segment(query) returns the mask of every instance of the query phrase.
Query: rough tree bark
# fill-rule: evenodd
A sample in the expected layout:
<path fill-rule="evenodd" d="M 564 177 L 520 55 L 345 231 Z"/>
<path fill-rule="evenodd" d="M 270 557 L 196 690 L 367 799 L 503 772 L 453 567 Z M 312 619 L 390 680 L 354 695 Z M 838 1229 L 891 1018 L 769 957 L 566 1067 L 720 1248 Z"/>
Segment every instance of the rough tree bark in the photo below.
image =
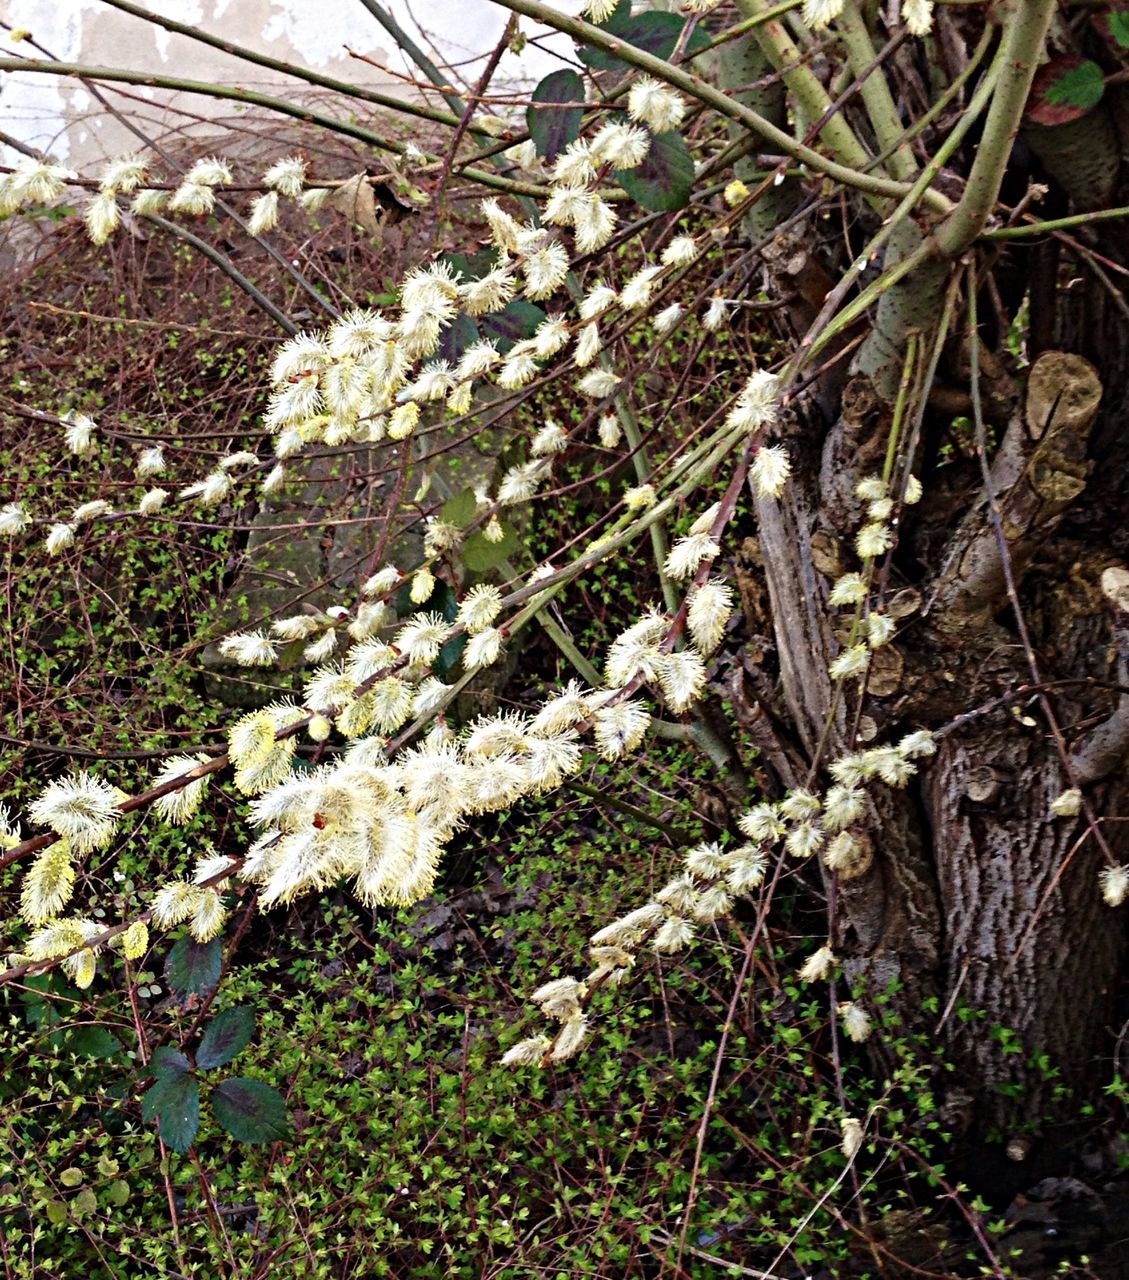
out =
<path fill-rule="evenodd" d="M 1129 640 L 1122 567 L 1129 557 L 1124 515 L 1129 507 L 1129 312 L 1106 268 L 1128 259 L 1124 223 L 1096 223 L 1050 254 L 1045 240 L 941 252 L 885 299 L 845 378 L 834 371 L 797 400 L 780 428 L 794 462 L 794 483 L 784 501 L 757 503 L 759 548 L 767 579 L 775 653 L 765 665 L 745 664 L 764 714 L 758 741 L 786 787 L 827 731 L 823 763 L 868 737 L 888 741 L 913 728 L 941 729 L 964 712 L 1033 684 L 1032 658 L 1047 688 L 967 720 L 944 736 L 937 755 L 907 789 L 885 793 L 870 820 L 875 859 L 863 877 L 826 887 L 838 903 L 836 947 L 851 978 L 876 993 L 896 982 L 902 1017 L 935 1041 L 939 1057 L 953 1063 L 947 1111 L 972 1147 L 1032 1158 L 1056 1147 L 1054 1126 L 1076 1112 L 1082 1093 L 1108 1075 L 1117 1037 L 1115 1002 L 1125 950 L 1125 913 L 1102 903 L 1097 877 L 1105 859 L 1129 860 L 1128 705 L 1112 685 L 1126 685 Z M 928 351 L 954 272 L 962 275 L 954 297 L 967 317 L 970 285 L 990 319 L 979 328 L 979 381 L 986 459 L 1007 545 L 1006 563 L 989 506 L 972 426 L 951 427 L 955 416 L 974 419 L 967 322 L 950 333 L 922 420 L 916 473 L 931 469 L 925 503 L 904 510 L 884 597 L 899 633 L 862 696 L 835 697 L 826 669 L 842 641 L 826 598 L 835 575 L 857 564 L 850 544 L 864 517 L 854 483 L 882 468 L 902 365 L 911 335 Z M 1032 178 L 1050 185 L 1062 207 L 1124 204 L 1129 183 L 1117 150 L 1127 131 L 1126 98 L 1110 95 L 1074 164 L 1049 130 L 1012 148 L 1005 183 L 1016 200 Z M 1029 288 L 1033 309 L 1028 369 L 1010 357 L 992 311 L 997 299 L 1014 315 Z M 1055 819 L 1050 803 L 1074 783 L 1081 785 L 1107 847 L 1088 828 L 1087 814 Z M 771 287 L 785 294 L 796 337 L 815 316 L 818 299 L 804 311 L 775 265 L 795 254 L 768 255 Z M 887 247 L 887 262 L 913 250 L 932 229 L 907 222 Z M 944 15 L 942 47 L 960 50 L 978 33 L 964 26 L 964 44 Z M 1029 632 L 1029 654 L 1009 596 L 1009 577 Z"/>

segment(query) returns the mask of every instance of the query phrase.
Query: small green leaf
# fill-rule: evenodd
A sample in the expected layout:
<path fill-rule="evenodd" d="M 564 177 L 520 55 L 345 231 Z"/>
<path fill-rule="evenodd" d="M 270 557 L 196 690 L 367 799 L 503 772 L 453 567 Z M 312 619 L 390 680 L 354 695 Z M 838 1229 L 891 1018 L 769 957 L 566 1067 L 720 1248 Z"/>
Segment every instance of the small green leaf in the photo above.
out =
<path fill-rule="evenodd" d="M 466 528 L 473 519 L 477 508 L 477 503 L 474 491 L 468 488 L 450 498 L 444 505 L 439 514 L 439 519 L 443 522 L 461 529 Z"/>
<path fill-rule="evenodd" d="M 118 1161 L 104 1152 L 99 1157 L 96 1167 L 99 1174 L 105 1177 L 111 1177 L 117 1174 L 120 1168 Z"/>
<path fill-rule="evenodd" d="M 481 326 L 484 337 L 495 339 L 500 353 L 505 354 L 515 342 L 530 337 L 545 319 L 547 314 L 540 308 L 522 300 L 511 301 L 502 311 L 482 317 Z"/>
<path fill-rule="evenodd" d="M 274 1141 L 286 1136 L 288 1129 L 285 1103 L 278 1091 L 262 1082 L 242 1077 L 233 1077 L 218 1085 L 212 1095 L 212 1104 L 217 1121 L 238 1141 L 249 1143 L 260 1143 Z"/>
<path fill-rule="evenodd" d="M 57 1200 L 50 1200 L 45 1207 L 45 1211 L 49 1222 L 53 1225 L 58 1226 L 63 1224 L 67 1219 L 67 1208 L 64 1202 Z"/>
<path fill-rule="evenodd" d="M 154 1052 L 149 1065 L 152 1073 L 157 1077 L 182 1075 L 188 1072 L 190 1068 L 189 1062 L 185 1055 L 169 1046 L 160 1046 Z"/>
<path fill-rule="evenodd" d="M 78 1186 L 84 1181 L 84 1175 L 81 1169 L 72 1166 L 62 1170 L 59 1175 L 59 1180 L 62 1185 L 69 1188 Z"/>
<path fill-rule="evenodd" d="M 182 997 L 192 994 L 204 995 L 212 993 L 219 981 L 222 965 L 222 946 L 218 938 L 202 944 L 187 935 L 178 940 L 172 947 L 166 960 L 165 971 L 169 986 Z"/>
<path fill-rule="evenodd" d="M 255 1018 L 253 1010 L 245 1006 L 235 1006 L 220 1013 L 208 1024 L 196 1054 L 196 1063 L 199 1068 L 207 1070 L 223 1065 L 237 1056 L 249 1043 L 254 1032 Z"/>
<path fill-rule="evenodd" d="M 683 208 L 688 203 L 694 180 L 694 163 L 686 143 L 679 133 L 672 131 L 654 137 L 644 162 L 634 169 L 617 171 L 616 177 L 623 189 L 644 208 L 654 211 L 673 211 Z"/>
<path fill-rule="evenodd" d="M 579 105 L 552 105 L 557 104 L 578 104 L 584 102 L 584 85 L 577 73 L 567 68 L 552 72 L 541 80 L 533 92 L 531 104 L 526 110 L 526 124 L 539 156 L 551 164 L 567 145 L 579 137 L 583 108 Z"/>
<path fill-rule="evenodd" d="M 118 1207 L 124 1206 L 128 1200 L 130 1195 L 130 1189 L 128 1183 L 121 1179 L 117 1179 L 110 1184 L 107 1190 L 107 1194 L 108 1198 L 112 1204 Z"/>
<path fill-rule="evenodd" d="M 484 573 L 493 570 L 504 560 L 516 554 L 521 548 L 521 539 L 512 526 L 503 521 L 502 525 L 504 536 L 500 542 L 492 543 L 480 531 L 472 535 L 464 543 L 462 557 L 466 568 L 476 573 Z"/>
<path fill-rule="evenodd" d="M 182 1155 L 190 1147 L 199 1126 L 200 1099 L 197 1083 L 190 1075 L 162 1075 L 145 1094 L 142 1101 L 142 1117 L 147 1122 L 157 1119 L 160 1136 L 168 1148 Z"/>
<path fill-rule="evenodd" d="M 1113 11 L 1108 16 L 1109 30 L 1116 44 L 1122 49 L 1129 49 L 1129 10 Z"/>

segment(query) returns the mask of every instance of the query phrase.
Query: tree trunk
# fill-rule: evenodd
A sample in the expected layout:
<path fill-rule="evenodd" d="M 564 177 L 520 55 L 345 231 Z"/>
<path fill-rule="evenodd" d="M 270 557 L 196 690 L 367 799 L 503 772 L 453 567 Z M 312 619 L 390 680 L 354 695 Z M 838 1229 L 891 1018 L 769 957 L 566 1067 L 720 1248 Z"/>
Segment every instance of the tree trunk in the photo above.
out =
<path fill-rule="evenodd" d="M 1047 351 L 1015 381 L 1004 371 L 1007 353 L 985 349 L 981 359 L 992 485 L 998 495 L 1011 572 L 1032 648 L 1025 651 L 973 441 L 962 459 L 950 426 L 954 404 L 969 414 L 968 342 L 949 341 L 940 386 L 922 428 L 926 458 L 950 450 L 948 465 L 931 470 L 922 507 L 905 509 L 885 596 L 890 613 L 900 612 L 897 637 L 872 670 L 864 697 L 848 691 L 836 704 L 822 763 L 865 741 L 890 742 L 912 729 L 944 730 L 958 715 L 1033 683 L 1033 656 L 1059 738 L 1036 692 L 1010 700 L 943 733 L 938 752 L 907 788 L 878 794 L 870 824 L 876 859 L 862 878 L 826 887 L 839 906 L 834 946 L 854 987 L 875 996 L 896 983 L 895 1004 L 906 1022 L 935 1041 L 939 1060 L 949 1062 L 947 1114 L 973 1150 L 1053 1157 L 1055 1129 L 1109 1071 L 1116 1040 L 1115 997 L 1125 950 L 1125 911 L 1103 904 L 1098 874 L 1108 860 L 1129 861 L 1129 826 L 1119 819 L 1129 804 L 1129 701 L 1113 687 L 1129 685 L 1129 618 L 1102 587 L 1102 572 L 1129 559 L 1124 517 L 1129 479 L 1129 324 L 1098 275 L 1073 286 L 1056 321 L 1058 342 L 1088 357 Z M 890 376 L 915 328 L 928 345 L 921 295 L 939 296 L 937 275 L 908 285 L 917 302 L 899 316 L 895 297 L 856 358 L 830 423 L 812 395 L 779 428 L 794 461 L 794 485 L 781 502 L 758 502 L 759 542 L 767 579 L 778 667 L 754 671 L 758 694 L 775 721 L 792 723 L 797 741 L 775 755 L 782 786 L 796 777 L 795 755 L 812 758 L 834 700 L 827 668 L 843 637 L 826 597 L 836 574 L 857 567 L 851 542 L 865 515 L 853 486 L 882 467 L 897 379 Z M 1050 805 L 1072 785 L 1063 754 L 1099 823 L 1105 849 L 1085 816 L 1054 817 Z M 1020 278 L 1047 255 L 1026 247 L 1017 253 Z"/>

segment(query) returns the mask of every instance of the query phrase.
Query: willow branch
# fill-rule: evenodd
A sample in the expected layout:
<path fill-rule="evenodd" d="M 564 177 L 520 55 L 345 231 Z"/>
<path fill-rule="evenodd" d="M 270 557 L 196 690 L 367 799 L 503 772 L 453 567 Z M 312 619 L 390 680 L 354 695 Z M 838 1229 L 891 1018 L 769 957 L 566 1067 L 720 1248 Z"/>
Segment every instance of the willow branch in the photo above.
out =
<path fill-rule="evenodd" d="M 768 6 L 761 0 L 737 0 L 739 10 L 745 17 L 762 19 L 755 31 L 755 37 L 806 115 L 809 125 L 821 120 L 820 134 L 826 144 L 844 163 L 861 170 L 870 166 L 871 159 L 842 114 L 832 110 L 832 101 L 823 85 L 805 62 L 802 54 L 780 19 L 769 19 L 767 15 Z M 851 70 L 860 76 L 865 68 L 855 68 L 852 63 Z"/>
<path fill-rule="evenodd" d="M 393 141 L 350 121 L 328 115 L 316 109 L 242 88 L 124 69 L 50 60 L 3 57 L 0 61 L 0 71 L 16 71 L 140 85 L 241 102 L 322 127 L 332 132 L 357 139 L 385 152 L 401 155 L 407 152 L 408 144 Z M 538 184 L 509 179 L 485 170 L 465 168 L 459 171 L 469 180 L 510 194 L 542 197 L 546 189 Z M 440 163 L 442 158 L 424 152 L 423 160 Z"/>
<path fill-rule="evenodd" d="M 938 230 L 937 240 L 945 257 L 956 258 L 966 251 L 982 232 L 995 205 L 1006 170 L 1013 140 L 1018 131 L 1033 79 L 1058 0 L 1029 0 L 1015 10 L 1003 44 L 1003 66 L 966 187 L 956 210 Z"/>
<path fill-rule="evenodd" d="M 754 111 L 735 101 L 699 77 L 618 38 L 598 26 L 563 14 L 538 0 L 494 0 L 501 6 L 534 19 L 583 43 L 602 50 L 670 85 L 681 92 L 754 131 L 781 152 L 846 186 L 868 194 L 901 199 L 910 190 L 907 185 L 842 164 L 801 143 Z M 943 193 L 930 189 L 923 194 L 922 203 L 933 212 L 944 215 L 952 212 L 954 205 Z"/>
<path fill-rule="evenodd" d="M 463 100 L 427 55 L 395 19 L 393 15 L 375 0 L 359 0 L 363 7 L 384 29 L 401 50 L 440 92 L 451 111 L 457 118 L 464 109 Z"/>
<path fill-rule="evenodd" d="M 457 125 L 458 117 L 447 112 L 324 75 L 309 68 L 279 60 L 211 34 L 198 27 L 179 22 L 126 0 L 101 0 L 105 4 L 167 30 L 220 50 L 236 58 L 321 87 L 407 115 L 449 126 Z"/>
<path fill-rule="evenodd" d="M 887 154 L 887 166 L 894 177 L 903 181 L 911 181 L 918 170 L 912 152 L 904 139 L 904 133 L 896 105 L 885 75 L 876 72 L 876 53 L 864 20 L 854 0 L 848 0 L 838 20 L 838 28 L 847 51 L 849 64 L 860 84 L 860 93 L 880 148 Z"/>

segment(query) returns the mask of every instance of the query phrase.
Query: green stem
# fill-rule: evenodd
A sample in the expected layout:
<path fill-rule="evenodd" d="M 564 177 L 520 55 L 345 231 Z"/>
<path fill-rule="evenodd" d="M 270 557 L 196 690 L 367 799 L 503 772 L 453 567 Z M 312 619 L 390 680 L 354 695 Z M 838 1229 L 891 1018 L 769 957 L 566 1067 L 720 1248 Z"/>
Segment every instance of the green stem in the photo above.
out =
<path fill-rule="evenodd" d="M 809 124 L 821 121 L 820 136 L 835 155 L 856 170 L 866 169 L 872 159 L 851 129 L 842 113 L 832 111 L 832 101 L 823 85 L 808 66 L 800 50 L 780 20 L 767 18 L 768 6 L 761 0 L 737 0 L 739 10 L 744 16 L 763 20 L 754 33 L 769 60 L 781 75 L 785 83 L 794 96 Z"/>
<path fill-rule="evenodd" d="M 642 437 L 638 422 L 626 396 L 621 393 L 615 396 L 616 411 L 623 429 L 625 438 L 630 449 L 635 476 L 640 485 L 648 483 L 652 477 L 649 458 L 642 444 Z M 669 612 L 676 613 L 679 606 L 678 595 L 664 568 L 669 552 L 669 543 L 664 524 L 657 522 L 650 527 L 650 537 L 664 600 Z M 606 366 L 612 366 L 609 359 Z"/>
<path fill-rule="evenodd" d="M 993 241 L 1002 241 L 1041 236 L 1062 230 L 1067 230 L 1099 221 L 1129 217 L 1129 206 L 1105 209 L 1014 227 L 1001 228 L 983 233 L 981 239 Z"/>
<path fill-rule="evenodd" d="M 0 59 L 0 71 L 28 72 L 165 88 L 202 96 L 242 102 L 323 127 L 335 133 L 355 138 L 383 151 L 401 155 L 408 150 L 408 145 L 387 139 L 353 122 L 333 117 L 314 109 L 241 88 L 123 69 L 41 59 L 24 59 L 4 57 Z M 459 171 L 470 180 L 511 194 L 542 197 L 546 189 L 537 184 L 508 179 L 484 170 L 466 168 Z M 423 160 L 441 163 L 441 157 L 424 153 Z"/>
<path fill-rule="evenodd" d="M 374 0 L 360 0 L 361 4 L 391 37 L 396 44 L 439 91 L 456 118 L 460 118 L 466 104 L 426 54 L 388 11 Z"/>
<path fill-rule="evenodd" d="M 687 833 L 680 831 L 661 819 L 638 807 L 617 798 L 606 789 L 602 789 L 569 778 L 564 784 L 568 790 L 596 799 L 599 803 L 653 828 L 661 832 L 678 848 L 689 840 Z"/>
<path fill-rule="evenodd" d="M 982 232 L 995 205 L 1005 173 L 1013 139 L 1018 130 L 1031 85 L 1058 0 L 1029 0 L 1015 10 L 1003 42 L 1003 66 L 966 187 L 956 210 L 938 230 L 937 239 L 943 254 L 954 260 L 968 249 Z"/>
<path fill-rule="evenodd" d="M 727 43 L 753 31 L 764 23 L 778 19 L 790 11 L 800 7 L 804 0 L 784 0 L 786 1 L 754 17 L 748 18 L 736 24 L 711 41 L 708 45 L 694 51 L 689 57 L 695 58 L 710 52 Z"/>
<path fill-rule="evenodd" d="M 903 142 L 908 143 L 921 134 L 944 111 L 977 71 L 994 39 L 994 31 L 989 25 L 983 33 L 965 68 L 926 111 L 904 130 L 897 140 L 899 144 Z M 882 150 L 872 163 L 883 164 L 890 154 L 889 150 Z"/>
<path fill-rule="evenodd" d="M 146 214 L 145 218 L 164 231 L 183 240 L 212 262 L 241 289 L 291 337 L 300 331 L 271 301 L 218 250 L 183 227 L 156 214 Z"/>
<path fill-rule="evenodd" d="M 539 0 L 495 0 L 503 7 L 534 19 L 581 42 L 611 54 L 677 89 L 688 96 L 712 108 L 725 118 L 737 121 L 757 133 L 778 150 L 848 187 L 873 195 L 901 198 L 909 191 L 907 185 L 844 165 L 793 139 L 791 135 L 735 101 L 702 79 L 621 40 L 600 27 L 563 14 Z M 953 203 L 939 191 L 929 190 L 923 195 L 923 203 L 933 212 L 947 214 L 953 210 Z"/>
<path fill-rule="evenodd" d="M 925 240 L 913 255 L 889 265 L 883 275 L 837 316 L 833 312 L 863 268 L 899 229 L 906 226 L 905 219 L 915 201 L 918 189 L 931 182 L 963 140 L 991 99 L 1003 67 L 1006 50 L 1001 46 L 964 114 L 919 176 L 906 197 L 846 271 L 829 296 L 794 358 L 794 373 L 806 365 L 815 354 L 912 269 L 936 255 L 937 245 Z"/>
<path fill-rule="evenodd" d="M 836 22 L 847 52 L 849 64 L 860 85 L 860 93 L 880 148 L 888 153 L 888 165 L 893 177 L 910 182 L 918 171 L 912 153 L 904 140 L 902 124 L 885 75 L 875 67 L 876 53 L 865 23 L 854 0 L 848 0 Z"/>
<path fill-rule="evenodd" d="M 239 59 L 318 86 L 336 91 L 355 99 L 369 102 L 402 114 L 451 126 L 457 125 L 459 117 L 407 99 L 400 98 L 327 76 L 300 65 L 279 60 L 211 34 L 197 27 L 179 22 L 126 0 L 101 0 L 105 4 L 169 31 L 217 49 Z"/>

